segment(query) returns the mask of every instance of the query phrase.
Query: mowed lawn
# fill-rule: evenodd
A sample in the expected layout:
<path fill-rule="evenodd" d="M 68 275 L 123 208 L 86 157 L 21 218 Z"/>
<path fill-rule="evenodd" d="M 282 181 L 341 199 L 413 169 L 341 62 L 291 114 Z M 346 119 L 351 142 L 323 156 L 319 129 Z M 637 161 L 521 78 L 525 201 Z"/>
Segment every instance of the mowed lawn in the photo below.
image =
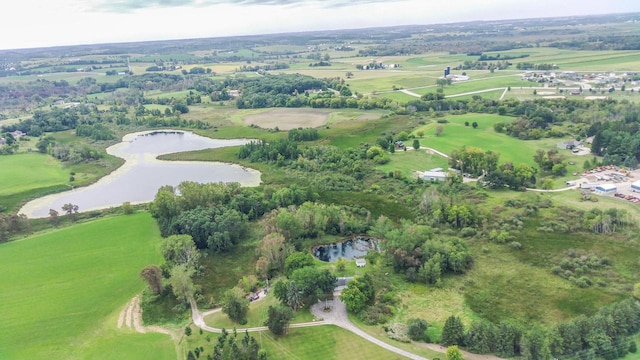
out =
<path fill-rule="evenodd" d="M 119 349 L 123 353 L 141 351 L 129 347 L 147 344 L 162 348 L 157 353 L 168 353 L 170 358 L 175 358 L 175 351 L 169 337 L 162 338 L 155 336 L 143 338 L 128 331 L 116 332 L 117 315 L 127 302 L 145 287 L 138 275 L 139 271 L 148 264 L 160 264 L 161 257 L 157 249 L 160 239 L 159 230 L 149 213 L 137 214 L 101 219 L 53 231 L 21 240 L 0 245 L 0 262 L 3 272 L 0 282 L 0 318 L 2 329 L 0 333 L 0 359 L 78 359 L 101 348 Z M 109 343 L 102 344 L 103 339 Z"/>
<path fill-rule="evenodd" d="M 66 183 L 69 179 L 70 174 L 63 170 L 62 164 L 50 156 L 38 153 L 23 153 L 11 155 L 0 156 L 0 169 L 2 169 L 2 176 L 0 176 L 0 195 L 4 195 L 17 193 L 39 188 L 62 184 Z"/>
<path fill-rule="evenodd" d="M 464 114 L 466 115 L 448 116 L 444 118 L 450 122 L 443 124 L 431 123 L 414 130 L 413 134 L 420 130 L 425 131 L 425 136 L 420 141 L 421 146 L 432 148 L 449 155 L 453 150 L 458 150 L 465 146 L 471 146 L 500 153 L 499 162 L 525 163 L 534 166 L 533 156 L 537 149 L 548 149 L 560 140 L 556 139 L 532 140 L 525 141 L 495 132 L 493 126 L 497 122 L 503 121 L 507 123 L 511 121 L 511 117 L 489 114 Z M 434 135 L 438 125 L 442 125 L 444 131 L 438 136 Z M 472 122 L 477 122 L 478 126 L 475 130 L 472 126 Z M 469 126 L 465 126 L 464 122 L 469 122 Z"/>
<path fill-rule="evenodd" d="M 287 336 L 277 338 L 267 331 L 263 332 L 261 337 L 256 333 L 252 334 L 261 340 L 263 348 L 267 351 L 270 359 L 365 359 L 369 360 L 398 359 L 403 357 L 384 349 L 348 331 L 332 325 L 314 327 L 290 329 Z"/>

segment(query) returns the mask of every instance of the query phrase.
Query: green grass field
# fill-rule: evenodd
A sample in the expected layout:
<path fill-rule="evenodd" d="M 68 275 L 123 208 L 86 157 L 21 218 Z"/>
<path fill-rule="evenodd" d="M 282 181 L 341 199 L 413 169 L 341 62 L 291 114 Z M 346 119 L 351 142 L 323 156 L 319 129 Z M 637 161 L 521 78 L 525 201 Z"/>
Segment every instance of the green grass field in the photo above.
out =
<path fill-rule="evenodd" d="M 434 168 L 448 168 L 447 159 L 438 155 L 428 153 L 424 150 L 413 150 L 411 147 L 411 150 L 403 151 L 398 151 L 393 154 L 390 154 L 390 162 L 386 164 L 376 167 L 380 170 L 387 173 L 390 172 L 400 171 L 404 177 L 415 177 L 417 171 L 425 171 Z"/>
<path fill-rule="evenodd" d="M 525 141 L 495 132 L 493 128 L 493 124 L 500 121 L 509 122 L 512 118 L 503 116 L 488 114 L 464 114 L 466 115 L 447 116 L 448 123 L 444 124 L 431 123 L 414 130 L 414 134 L 420 130 L 425 131 L 425 137 L 419 141 L 421 146 L 433 148 L 447 154 L 466 146 L 472 146 L 500 153 L 500 162 L 526 163 L 534 166 L 533 157 L 537 149 L 546 149 L 556 145 L 557 139 L 549 139 Z M 443 125 L 443 132 L 438 136 L 434 136 L 437 125 Z M 474 121 L 478 123 L 478 128 L 474 129 L 471 125 Z M 469 122 L 470 126 L 465 126 L 464 122 Z"/>
<path fill-rule="evenodd" d="M 277 337 L 267 331 L 250 333 L 267 352 L 269 359 L 313 360 L 340 359 L 367 360 L 371 359 L 378 360 L 391 360 L 400 359 L 400 356 L 371 343 L 348 331 L 332 325 L 289 329 L 287 336 Z M 205 349 L 205 354 L 209 353 L 217 341 L 218 334 L 209 334 L 211 341 L 207 342 L 206 335 L 193 335 L 187 339 L 186 348 L 191 349 L 202 345 Z M 391 342 L 395 346 L 404 347 L 405 343 Z M 244 334 L 239 332 L 237 337 L 241 338 Z M 431 355 L 438 354 L 433 352 L 427 352 Z"/>
<path fill-rule="evenodd" d="M 33 189 L 68 183 L 69 177 L 69 173 L 64 170 L 62 164 L 51 156 L 35 153 L 23 153 L 9 156 L 0 156 L 0 166 L 3 170 L 3 174 L 0 178 L 0 196 L 21 192 Z"/>
<path fill-rule="evenodd" d="M 172 343 L 169 338 L 133 336 L 127 333 L 115 333 L 118 313 L 133 296 L 144 288 L 144 284 L 138 276 L 140 269 L 149 264 L 160 264 L 161 258 L 157 248 L 160 237 L 156 224 L 148 213 L 106 218 L 52 231 L 21 240 L 0 245 L 0 261 L 3 265 L 3 275 L 0 279 L 0 301 L 3 305 L 0 309 L 3 329 L 0 333 L 0 359 L 65 358 L 90 358 L 106 349 L 135 355 L 145 352 L 140 347 L 153 345 L 157 354 L 165 353 L 174 354 Z"/>
<path fill-rule="evenodd" d="M 234 327 L 239 328 L 246 328 L 263 326 L 268 317 L 268 307 L 279 305 L 279 301 L 271 294 L 268 294 L 267 296 L 255 302 L 250 303 L 250 307 L 247 316 L 247 324 L 242 325 L 235 323 L 225 314 L 221 312 L 217 312 L 210 315 L 205 318 L 205 322 L 212 327 L 230 329 Z M 291 323 L 298 323 L 309 322 L 313 320 L 313 316 L 308 309 L 302 309 L 296 313 L 294 319 L 292 319 Z"/>

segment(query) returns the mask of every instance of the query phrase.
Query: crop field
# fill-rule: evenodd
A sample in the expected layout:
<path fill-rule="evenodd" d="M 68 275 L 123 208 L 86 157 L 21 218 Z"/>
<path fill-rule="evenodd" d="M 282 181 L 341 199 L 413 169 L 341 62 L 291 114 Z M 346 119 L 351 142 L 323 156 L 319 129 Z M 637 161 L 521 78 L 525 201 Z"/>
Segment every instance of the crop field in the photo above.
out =
<path fill-rule="evenodd" d="M 88 354 L 97 354 L 99 349 L 112 348 L 135 354 L 140 352 L 133 346 L 154 344 L 164 353 L 173 353 L 171 339 L 152 336 L 148 339 L 137 335 L 131 338 L 129 334 L 113 334 L 119 311 L 134 295 L 142 290 L 144 285 L 137 275 L 144 266 L 160 262 L 160 255 L 157 250 L 160 235 L 155 222 L 147 212 L 132 215 L 106 218 L 56 230 L 24 239 L 0 245 L 0 261 L 3 265 L 3 275 L 0 279 L 0 300 L 3 305 L 0 309 L 3 330 L 0 334 L 0 359 L 50 358 L 88 358 Z M 102 344 L 102 332 L 107 332 L 106 342 Z"/>
<path fill-rule="evenodd" d="M 316 128 L 326 123 L 329 117 L 329 110 L 301 109 L 275 109 L 258 114 L 248 116 L 244 118 L 244 123 L 260 126 L 258 127 L 272 129 L 276 127 L 281 130 L 289 130 L 301 127 L 306 128 Z"/>

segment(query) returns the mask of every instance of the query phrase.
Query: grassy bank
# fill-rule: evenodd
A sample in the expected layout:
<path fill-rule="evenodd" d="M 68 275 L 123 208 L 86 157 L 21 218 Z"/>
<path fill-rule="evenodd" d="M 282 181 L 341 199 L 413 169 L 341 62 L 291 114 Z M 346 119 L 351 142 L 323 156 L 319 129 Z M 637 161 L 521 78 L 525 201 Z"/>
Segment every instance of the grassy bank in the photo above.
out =
<path fill-rule="evenodd" d="M 0 334 L 0 358 L 15 359 L 38 358 L 87 358 L 86 353 L 102 347 L 115 349 L 119 348 L 126 352 L 136 344 L 148 344 L 148 340 L 129 339 L 124 335 L 112 334 L 104 339 L 95 335 L 108 331 L 103 324 L 110 319 L 110 326 L 115 327 L 118 312 L 130 298 L 143 289 L 144 285 L 137 274 L 145 265 L 161 262 L 157 247 L 160 237 L 156 224 L 147 212 L 132 215 L 106 218 L 0 245 L 0 261 L 3 265 L 4 274 L 0 281 L 0 301 L 3 305 L 0 311 L 0 316 L 3 320 L 3 330 Z M 167 336 L 165 341 L 149 340 L 171 353 L 171 345 Z"/>

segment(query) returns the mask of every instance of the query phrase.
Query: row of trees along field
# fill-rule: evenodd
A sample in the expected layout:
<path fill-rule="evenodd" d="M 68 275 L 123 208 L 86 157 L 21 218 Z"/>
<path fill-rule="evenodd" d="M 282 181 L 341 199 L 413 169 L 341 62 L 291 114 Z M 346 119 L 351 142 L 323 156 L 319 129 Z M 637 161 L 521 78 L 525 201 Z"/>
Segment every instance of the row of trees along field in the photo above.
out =
<path fill-rule="evenodd" d="M 494 353 L 502 357 L 509 358 L 521 356 L 526 359 L 537 360 L 570 358 L 611 360 L 624 357 L 629 353 L 636 354 L 638 345 L 632 338 L 640 329 L 640 304 L 635 300 L 630 299 L 602 308 L 592 316 L 582 315 L 570 321 L 561 323 L 551 328 L 545 328 L 538 326 L 524 327 L 506 321 L 496 325 L 481 321 L 475 321 L 466 330 L 460 318 L 452 316 L 447 319 L 443 327 L 440 343 L 445 346 L 456 345 L 464 347 L 473 353 L 482 354 Z"/>

